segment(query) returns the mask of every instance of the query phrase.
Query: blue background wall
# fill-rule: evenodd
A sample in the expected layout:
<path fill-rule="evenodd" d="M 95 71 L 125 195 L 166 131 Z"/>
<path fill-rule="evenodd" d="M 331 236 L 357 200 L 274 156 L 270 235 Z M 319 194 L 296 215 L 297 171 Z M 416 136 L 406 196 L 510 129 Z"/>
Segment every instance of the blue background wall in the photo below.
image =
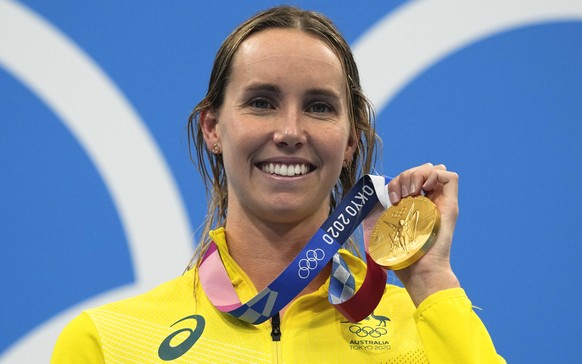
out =
<path fill-rule="evenodd" d="M 461 212 L 452 253 L 454 268 L 491 334 L 500 353 L 512 363 L 576 362 L 582 355 L 579 326 L 581 290 L 580 268 L 582 226 L 580 222 L 582 171 L 582 15 L 525 24 L 480 38 L 447 53 L 406 84 L 378 113 L 378 131 L 384 140 L 384 151 L 377 171 L 391 176 L 416 164 L 427 162 L 443 163 L 460 174 Z M 38 362 L 46 362 L 56 334 L 69 317 L 109 291 L 137 284 L 136 259 L 115 201 L 102 175 L 78 138 L 45 101 L 0 59 L 0 285 L 3 291 L 0 306 L 0 363 L 36 357 Z M 205 202 L 202 186 L 189 159 L 185 126 L 189 112 L 205 92 L 213 57 L 221 42 L 236 25 L 259 10 L 277 3 L 270 1 L 242 2 L 133 1 L 83 2 L 70 1 L 50 2 L 32 0 L 15 3 L 0 0 L 0 6 L 18 5 L 52 25 L 99 66 L 130 103 L 158 146 L 184 206 L 190 234 L 202 223 Z M 297 5 L 324 12 L 335 21 L 351 44 L 355 45 L 376 25 L 415 3 L 403 1 L 361 3 L 349 1 L 324 2 L 295 1 Z M 160 268 L 159 281 L 181 273 L 188 260 L 187 256 L 166 267 L 151 267 L 154 276 Z M 157 284 L 156 278 L 140 282 L 141 291 Z M 8 27 L 0 25 L 0 37 L 13 37 Z M 129 137 L 125 148 L 114 151 L 123 155 L 133 147 Z M 173 241 L 154 241 L 172 250 Z M 32 340 L 46 334 L 41 348 Z M 579 10 L 576 1 L 564 2 Z M 77 93 L 92 93 L 80 88 Z"/>

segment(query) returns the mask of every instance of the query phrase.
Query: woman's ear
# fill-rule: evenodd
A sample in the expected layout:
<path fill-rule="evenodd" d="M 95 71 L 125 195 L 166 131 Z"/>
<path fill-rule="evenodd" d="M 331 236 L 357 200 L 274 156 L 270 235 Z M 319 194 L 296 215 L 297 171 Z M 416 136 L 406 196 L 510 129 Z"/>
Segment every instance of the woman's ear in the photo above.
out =
<path fill-rule="evenodd" d="M 216 150 L 217 146 L 220 146 L 220 135 L 217 129 L 218 120 L 216 112 L 213 110 L 205 110 L 200 113 L 199 123 L 203 134 L 205 143 L 207 147 L 210 151 Z"/>
<path fill-rule="evenodd" d="M 351 163 L 352 159 L 357 147 L 357 144 L 358 140 L 354 131 L 349 136 L 344 155 L 344 161 Z"/>

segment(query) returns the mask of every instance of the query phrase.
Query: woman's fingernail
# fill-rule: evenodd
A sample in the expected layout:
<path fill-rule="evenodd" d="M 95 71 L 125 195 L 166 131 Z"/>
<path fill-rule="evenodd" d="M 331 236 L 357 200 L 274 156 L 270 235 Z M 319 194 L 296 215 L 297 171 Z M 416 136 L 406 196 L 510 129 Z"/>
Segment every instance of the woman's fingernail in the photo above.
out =
<path fill-rule="evenodd" d="M 391 192 L 389 195 L 390 201 L 393 205 L 398 201 L 398 197 L 396 193 L 395 192 Z"/>
<path fill-rule="evenodd" d="M 401 187 L 402 197 L 404 197 L 408 196 L 408 190 L 406 186 L 403 186 Z"/>

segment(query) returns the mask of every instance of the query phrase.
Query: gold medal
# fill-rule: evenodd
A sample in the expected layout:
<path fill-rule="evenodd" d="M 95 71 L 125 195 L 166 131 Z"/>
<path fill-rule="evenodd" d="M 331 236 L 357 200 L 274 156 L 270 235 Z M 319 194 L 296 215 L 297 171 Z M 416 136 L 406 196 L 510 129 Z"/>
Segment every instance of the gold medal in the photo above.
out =
<path fill-rule="evenodd" d="M 385 269 L 398 270 L 408 267 L 423 256 L 432 244 L 440 223 L 440 213 L 435 204 L 425 196 L 404 197 L 397 205 L 389 207 L 380 217 L 375 225 L 370 238 L 369 253 L 373 260 Z"/>

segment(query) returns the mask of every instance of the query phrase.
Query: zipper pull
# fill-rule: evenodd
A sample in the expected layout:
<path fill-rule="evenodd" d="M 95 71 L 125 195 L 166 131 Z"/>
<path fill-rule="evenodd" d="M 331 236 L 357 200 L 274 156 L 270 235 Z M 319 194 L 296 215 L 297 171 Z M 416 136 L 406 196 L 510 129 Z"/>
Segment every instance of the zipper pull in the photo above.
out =
<path fill-rule="evenodd" d="M 280 316 L 279 312 L 277 312 L 272 318 L 271 322 L 272 324 L 272 331 L 271 333 L 272 341 L 280 341 L 281 339 L 280 317 Z"/>

